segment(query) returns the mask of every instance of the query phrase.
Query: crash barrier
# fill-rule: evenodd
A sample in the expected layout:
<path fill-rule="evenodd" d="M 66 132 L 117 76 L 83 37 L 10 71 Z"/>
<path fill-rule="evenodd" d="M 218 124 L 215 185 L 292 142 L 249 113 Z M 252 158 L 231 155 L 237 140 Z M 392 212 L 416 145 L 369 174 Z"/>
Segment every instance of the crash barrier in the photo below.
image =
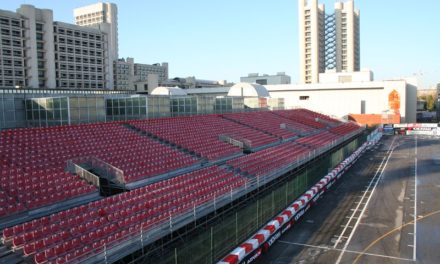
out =
<path fill-rule="evenodd" d="M 269 222 L 253 236 L 236 248 L 221 260 L 217 264 L 227 264 L 250 263 L 257 259 L 260 255 L 268 250 L 281 235 L 287 231 L 314 205 L 318 198 L 322 196 L 337 180 L 341 178 L 344 173 L 358 160 L 360 156 L 365 150 L 378 142 L 382 136 L 380 132 L 376 132 L 371 140 L 366 142 L 319 181 L 282 212 Z"/>

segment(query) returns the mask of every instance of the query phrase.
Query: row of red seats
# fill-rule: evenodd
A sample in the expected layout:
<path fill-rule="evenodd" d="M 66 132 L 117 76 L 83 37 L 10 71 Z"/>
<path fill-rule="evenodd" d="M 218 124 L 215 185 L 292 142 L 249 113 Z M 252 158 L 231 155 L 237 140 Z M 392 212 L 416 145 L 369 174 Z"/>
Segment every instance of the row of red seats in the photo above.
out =
<path fill-rule="evenodd" d="M 150 185 L 61 212 L 12 227 L 3 230 L 3 240 L 12 242 L 15 249 L 23 248 L 25 255 L 33 255 L 36 263 L 41 263 L 45 261 L 63 261 L 68 262 L 85 254 L 96 254 L 98 250 L 102 250 L 102 245 L 109 247 L 112 243 L 116 243 L 129 234 L 138 234 L 141 228 L 147 229 L 164 222 L 183 213 L 192 211 L 193 207 L 213 200 L 245 184 L 246 179 L 217 166 L 212 166 Z"/>
<path fill-rule="evenodd" d="M 299 158 L 304 154 L 308 153 L 309 149 L 303 146 L 297 144 L 293 142 L 289 142 L 273 147 L 269 148 L 241 157 L 228 161 L 227 164 L 235 168 L 239 168 L 241 172 L 246 172 L 249 174 L 257 176 L 262 176 L 283 168 L 292 164 Z"/>
<path fill-rule="evenodd" d="M 331 132 L 338 135 L 345 135 L 355 131 L 359 129 L 360 127 L 357 125 L 353 123 L 345 123 L 335 127 L 334 127 L 328 130 Z"/>
<path fill-rule="evenodd" d="M 0 177 L 0 185 L 3 195 L 0 199 L 0 217 L 6 216 L 20 212 L 45 206 L 45 205 L 52 204 L 97 191 L 95 187 L 88 184 L 77 176 L 65 172 L 49 175 L 52 177 L 37 177 L 40 175 L 27 175 L 28 178 L 14 176 L 10 177 L 7 175 Z"/>
<path fill-rule="evenodd" d="M 296 109 L 294 110 L 279 110 L 273 111 L 273 113 L 279 115 L 296 122 L 315 129 L 323 129 L 327 126 L 326 125 L 315 120 L 315 117 L 309 114 L 308 112 L 302 111 L 302 109 Z"/>
<path fill-rule="evenodd" d="M 145 131 L 149 132 L 162 138 L 185 148 L 193 151 L 198 154 L 211 160 L 231 155 L 240 152 L 238 148 L 219 140 L 219 135 L 226 135 L 237 138 L 245 139 L 251 143 L 252 147 L 262 146 L 271 143 L 276 142 L 276 138 L 270 136 L 250 128 L 224 119 L 217 115 L 208 115 L 206 116 L 197 116 L 173 118 L 168 118 L 136 121 L 132 121 L 131 124 Z"/>
<path fill-rule="evenodd" d="M 51 204 L 97 190 L 90 186 L 78 177 L 64 172 L 67 160 L 87 156 L 94 156 L 123 170 L 127 176 L 127 182 L 130 182 L 175 170 L 195 164 L 198 160 L 188 155 L 129 130 L 118 123 L 104 123 L 100 124 L 55 127 L 40 129 L 22 129 L 2 131 L 0 135 L 0 160 L 2 169 L 0 175 L 0 187 L 11 199 L 8 207 L 0 209 L 0 217 L 9 215 L 13 213 Z"/>
<path fill-rule="evenodd" d="M 307 109 L 302 108 L 300 109 L 296 109 L 292 111 L 294 111 L 296 115 L 300 115 L 315 119 L 318 118 L 321 122 L 325 122 L 327 124 L 334 125 L 339 124 L 342 122 L 338 120 L 330 117 L 327 115 L 312 111 Z"/>
<path fill-rule="evenodd" d="M 313 147 L 314 148 L 318 148 L 323 147 L 329 144 L 333 141 L 340 138 L 340 136 L 326 131 L 321 133 L 297 139 L 295 142 Z"/>
<path fill-rule="evenodd" d="M 229 113 L 223 115 L 227 118 L 233 119 L 247 125 L 266 132 L 276 136 L 282 139 L 285 139 L 293 137 L 296 135 L 294 132 L 284 129 L 279 126 L 282 124 L 286 124 L 299 130 L 303 129 L 304 126 L 295 122 L 292 122 L 292 120 L 286 119 L 280 116 L 276 115 L 268 111 L 263 112 L 237 113 Z"/>

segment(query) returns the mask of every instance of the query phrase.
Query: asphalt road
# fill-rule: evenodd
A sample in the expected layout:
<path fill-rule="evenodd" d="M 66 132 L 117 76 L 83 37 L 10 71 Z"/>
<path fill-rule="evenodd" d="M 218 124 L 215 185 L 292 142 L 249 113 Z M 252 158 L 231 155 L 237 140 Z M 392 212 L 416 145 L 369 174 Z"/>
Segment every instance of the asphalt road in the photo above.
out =
<path fill-rule="evenodd" d="M 420 136 L 397 136 L 383 139 L 379 146 L 365 153 L 359 160 L 328 193 L 319 200 L 317 205 L 311 208 L 295 227 L 282 236 L 257 263 L 390 263 L 440 263 L 440 164 L 434 164 L 433 157 L 440 155 L 440 139 Z"/>

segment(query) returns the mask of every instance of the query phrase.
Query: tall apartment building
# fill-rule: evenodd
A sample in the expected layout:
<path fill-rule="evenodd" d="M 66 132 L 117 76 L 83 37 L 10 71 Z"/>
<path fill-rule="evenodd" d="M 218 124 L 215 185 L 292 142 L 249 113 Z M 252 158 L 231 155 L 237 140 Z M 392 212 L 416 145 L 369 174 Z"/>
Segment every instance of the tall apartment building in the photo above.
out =
<path fill-rule="evenodd" d="M 113 89 L 113 72 L 109 70 L 112 64 L 108 57 L 108 38 L 110 27 L 105 25 L 94 28 L 85 27 L 54 21 L 52 10 L 35 8 L 31 5 L 22 5 L 14 12 L 0 10 L 0 48 L 1 52 L 0 75 L 0 87 L 58 88 L 91 89 Z"/>
<path fill-rule="evenodd" d="M 333 53 L 336 63 L 332 65 L 337 72 L 345 71 L 349 72 L 360 71 L 360 40 L 359 21 L 360 11 L 354 9 L 354 1 L 348 1 L 344 3 L 341 2 L 335 3 L 335 10 L 334 14 L 335 28 L 335 52 Z"/>
<path fill-rule="evenodd" d="M 81 26 L 96 27 L 102 24 L 109 24 L 110 28 L 108 36 L 109 40 L 109 52 L 111 60 L 113 61 L 118 59 L 118 10 L 116 4 L 110 3 L 104 3 L 100 2 L 95 4 L 90 5 L 74 9 L 74 14 L 75 24 Z"/>
<path fill-rule="evenodd" d="M 75 24 L 84 27 L 101 28 L 105 27 L 108 31 L 108 48 L 109 72 L 112 73 L 114 72 L 113 68 L 114 62 L 118 60 L 118 10 L 116 4 L 99 2 L 100 3 L 93 4 L 78 8 L 74 9 L 74 14 Z M 110 82 L 113 83 L 113 75 L 109 74 Z"/>
<path fill-rule="evenodd" d="M 323 73 L 328 69 L 335 70 L 338 72 L 346 71 L 351 72 L 360 70 L 360 50 L 359 27 L 359 10 L 355 10 L 353 0 L 335 3 L 335 9 L 333 14 L 325 14 L 325 4 L 318 4 L 318 0 L 298 0 L 299 24 L 300 65 L 300 79 L 302 83 L 315 83 L 319 82 L 319 73 Z"/>
<path fill-rule="evenodd" d="M 318 77 L 320 73 L 325 71 L 325 44 L 324 40 L 325 24 L 324 26 L 325 18 L 324 4 L 318 4 L 318 0 L 311 0 L 308 6 L 307 0 L 298 0 L 299 6 L 298 5 L 299 14 L 299 31 L 300 61 L 300 80 L 304 83 L 314 83 L 318 82 Z"/>

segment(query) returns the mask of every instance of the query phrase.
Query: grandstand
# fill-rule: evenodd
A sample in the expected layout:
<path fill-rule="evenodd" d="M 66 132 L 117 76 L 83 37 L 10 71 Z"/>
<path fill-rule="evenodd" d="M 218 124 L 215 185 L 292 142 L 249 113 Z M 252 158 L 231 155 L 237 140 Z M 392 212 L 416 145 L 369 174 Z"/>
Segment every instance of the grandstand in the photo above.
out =
<path fill-rule="evenodd" d="M 13 263 L 70 263 L 74 262 L 97 263 L 117 261 L 132 253 L 136 252 L 177 230 L 230 204 L 252 192 L 256 194 L 261 186 L 302 165 L 357 136 L 364 130 L 354 123 L 345 123 L 305 109 L 191 116 L 52 127 L 8 130 L 0 131 L 0 228 L 2 232 L 2 245 L 0 249 L 0 262 Z"/>

